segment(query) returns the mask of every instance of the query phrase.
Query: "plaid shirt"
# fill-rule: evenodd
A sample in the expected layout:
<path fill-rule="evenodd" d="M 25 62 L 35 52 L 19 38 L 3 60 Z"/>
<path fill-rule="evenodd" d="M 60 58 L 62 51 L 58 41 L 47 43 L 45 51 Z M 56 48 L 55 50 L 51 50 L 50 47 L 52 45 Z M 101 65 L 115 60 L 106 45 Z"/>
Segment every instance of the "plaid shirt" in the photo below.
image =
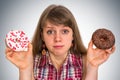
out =
<path fill-rule="evenodd" d="M 62 66 L 59 71 L 57 71 L 53 64 L 52 65 L 50 58 L 49 60 L 49 55 L 44 55 L 43 57 L 43 54 L 40 58 L 40 56 L 36 56 L 34 62 L 34 74 L 35 80 L 82 80 L 82 66 L 83 66 L 81 57 L 77 57 L 73 54 L 68 54 L 68 56 Z"/>

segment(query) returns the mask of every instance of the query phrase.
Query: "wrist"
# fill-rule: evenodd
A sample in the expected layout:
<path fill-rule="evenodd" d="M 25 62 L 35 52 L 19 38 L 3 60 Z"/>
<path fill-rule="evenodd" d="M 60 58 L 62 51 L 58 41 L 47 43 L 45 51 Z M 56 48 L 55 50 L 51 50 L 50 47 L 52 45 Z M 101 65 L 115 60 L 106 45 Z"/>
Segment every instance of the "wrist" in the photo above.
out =
<path fill-rule="evenodd" d="M 88 62 L 87 61 L 86 68 L 86 75 L 85 80 L 97 80 L 98 74 L 98 66 L 95 66 L 91 64 Z"/>
<path fill-rule="evenodd" d="M 87 62 L 86 67 L 88 72 L 89 71 L 97 71 L 99 67 L 99 66 L 91 64 L 90 62 Z"/>
<path fill-rule="evenodd" d="M 33 67 L 29 67 L 25 69 L 19 69 L 19 80 L 32 80 L 33 72 Z"/>

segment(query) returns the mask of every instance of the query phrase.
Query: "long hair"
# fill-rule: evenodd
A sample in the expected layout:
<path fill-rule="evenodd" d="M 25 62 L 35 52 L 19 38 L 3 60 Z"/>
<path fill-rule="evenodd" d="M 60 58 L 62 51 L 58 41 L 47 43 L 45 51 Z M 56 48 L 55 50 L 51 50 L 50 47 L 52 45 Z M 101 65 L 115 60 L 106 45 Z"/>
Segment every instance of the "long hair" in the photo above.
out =
<path fill-rule="evenodd" d="M 46 22 L 47 21 L 48 21 L 53 24 L 58 25 L 62 24 L 71 28 L 73 32 L 73 43 L 72 41 L 73 46 L 69 49 L 75 54 L 78 55 L 82 54 L 82 55 L 86 54 L 86 49 L 84 45 L 83 44 L 79 31 L 76 21 L 74 17 L 70 11 L 65 7 L 61 5 L 51 5 L 47 7 L 43 12 L 39 20 L 34 36 L 32 41 L 33 49 L 33 53 L 34 55 L 39 54 L 41 54 L 42 48 L 42 46 L 44 43 L 42 39 L 42 35 L 43 27 L 45 26 Z"/>

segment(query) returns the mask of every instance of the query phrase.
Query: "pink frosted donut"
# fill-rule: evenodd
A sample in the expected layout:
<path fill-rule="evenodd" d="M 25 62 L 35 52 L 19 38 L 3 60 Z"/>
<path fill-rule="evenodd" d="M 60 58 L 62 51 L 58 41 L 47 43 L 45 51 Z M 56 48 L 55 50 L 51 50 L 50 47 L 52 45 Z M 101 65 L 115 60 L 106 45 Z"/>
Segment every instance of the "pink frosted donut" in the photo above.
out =
<path fill-rule="evenodd" d="M 23 31 L 19 30 L 11 30 L 6 36 L 6 42 L 7 46 L 14 50 L 15 51 L 27 51 L 28 46 L 28 42 L 29 42 L 28 38 Z"/>

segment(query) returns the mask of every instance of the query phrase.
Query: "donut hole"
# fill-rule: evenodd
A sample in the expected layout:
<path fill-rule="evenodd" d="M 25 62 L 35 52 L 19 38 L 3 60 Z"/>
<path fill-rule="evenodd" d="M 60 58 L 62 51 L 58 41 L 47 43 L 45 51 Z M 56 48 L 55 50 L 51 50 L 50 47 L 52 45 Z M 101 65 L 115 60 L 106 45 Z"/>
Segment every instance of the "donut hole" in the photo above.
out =
<path fill-rule="evenodd" d="M 108 40 L 107 35 L 101 35 L 99 39 L 100 39 L 100 41 L 104 42 Z"/>

